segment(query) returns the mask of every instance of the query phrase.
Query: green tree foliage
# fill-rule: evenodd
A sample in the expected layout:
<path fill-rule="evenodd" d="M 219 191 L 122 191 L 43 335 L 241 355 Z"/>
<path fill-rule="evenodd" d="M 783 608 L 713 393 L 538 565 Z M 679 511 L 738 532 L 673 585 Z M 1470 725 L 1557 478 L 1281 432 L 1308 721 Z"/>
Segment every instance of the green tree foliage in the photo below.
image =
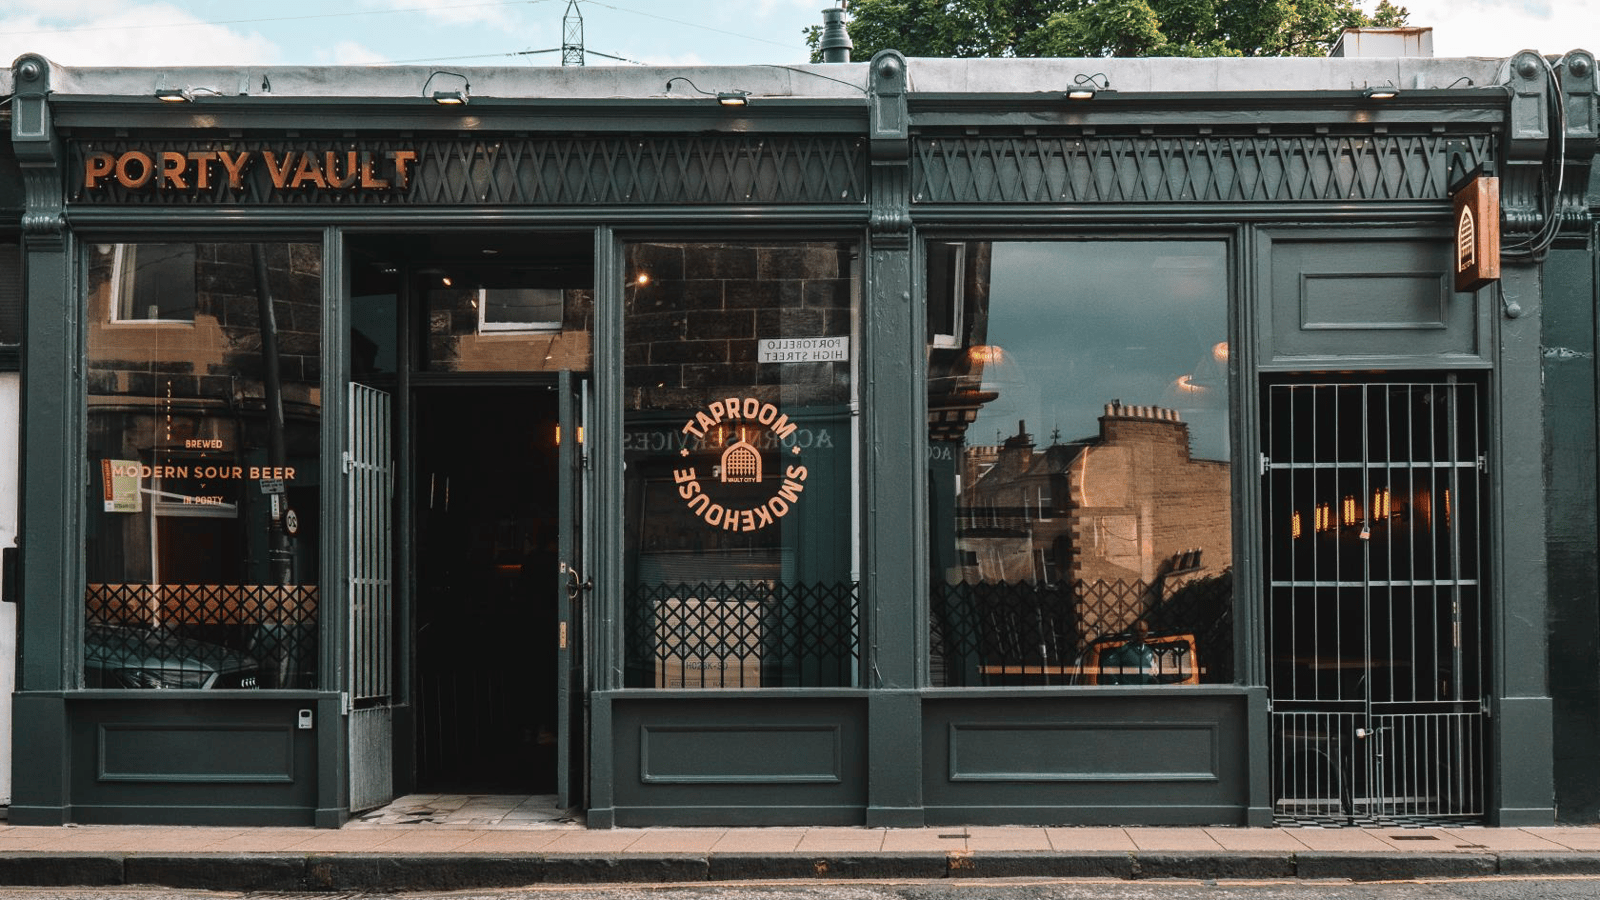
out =
<path fill-rule="evenodd" d="M 857 0 L 850 4 L 849 27 L 856 59 L 865 59 L 881 49 L 895 49 L 911 57 L 942 57 L 1325 56 L 1345 27 L 1397 27 L 1405 25 L 1409 11 L 1385 0 L 1369 16 L 1352 0 Z M 820 61 L 820 26 L 807 33 L 815 61 Z"/>

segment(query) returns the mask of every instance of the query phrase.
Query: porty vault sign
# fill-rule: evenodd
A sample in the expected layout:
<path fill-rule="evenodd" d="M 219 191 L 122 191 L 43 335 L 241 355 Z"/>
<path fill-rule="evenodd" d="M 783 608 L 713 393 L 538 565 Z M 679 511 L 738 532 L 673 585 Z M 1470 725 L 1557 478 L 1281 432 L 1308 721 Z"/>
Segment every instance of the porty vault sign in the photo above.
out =
<path fill-rule="evenodd" d="M 231 191 L 242 191 L 255 171 L 263 172 L 274 191 L 344 191 L 407 190 L 418 154 L 414 149 L 373 150 L 369 149 L 320 150 L 279 146 L 250 148 L 85 150 L 81 187 L 87 192 L 99 191 L 113 184 L 127 190 L 176 191 L 207 191 L 224 186 Z"/>

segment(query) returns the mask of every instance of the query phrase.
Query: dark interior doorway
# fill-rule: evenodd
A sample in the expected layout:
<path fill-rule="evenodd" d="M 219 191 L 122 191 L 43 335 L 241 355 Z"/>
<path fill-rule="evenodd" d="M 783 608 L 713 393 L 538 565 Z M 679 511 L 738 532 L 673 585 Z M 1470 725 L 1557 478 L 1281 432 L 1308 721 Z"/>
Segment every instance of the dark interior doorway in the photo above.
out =
<path fill-rule="evenodd" d="M 420 388 L 414 393 L 415 635 L 417 788 L 424 792 L 553 794 L 556 782 L 557 703 L 558 415 L 557 393 L 550 387 L 454 387 Z"/>

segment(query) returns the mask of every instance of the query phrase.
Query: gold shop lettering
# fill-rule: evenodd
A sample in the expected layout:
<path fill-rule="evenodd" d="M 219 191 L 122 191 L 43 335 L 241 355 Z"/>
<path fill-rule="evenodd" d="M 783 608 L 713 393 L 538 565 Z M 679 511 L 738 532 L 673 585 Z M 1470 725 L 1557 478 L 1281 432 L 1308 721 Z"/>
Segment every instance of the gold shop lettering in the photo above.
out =
<path fill-rule="evenodd" d="M 367 150 L 343 150 L 331 151 L 262 149 L 258 150 L 146 151 L 134 150 L 115 154 L 99 150 L 85 155 L 83 188 L 99 189 L 111 180 L 128 189 L 184 190 L 207 189 L 225 182 L 230 190 L 242 190 L 247 173 L 257 166 L 263 167 L 275 189 L 373 190 L 408 189 L 418 153 L 414 150 L 373 151 Z"/>
<path fill-rule="evenodd" d="M 780 445 L 796 431 L 796 426 L 772 404 L 753 398 L 730 397 L 712 402 L 686 422 L 681 431 L 694 438 L 704 439 L 709 431 L 728 425 L 736 430 L 737 438 L 722 450 L 713 485 L 709 490 L 694 467 L 673 470 L 673 478 L 678 494 L 690 511 L 709 526 L 735 532 L 752 532 L 768 526 L 789 513 L 804 492 L 808 470 L 796 461 L 784 467 L 780 477 L 773 479 L 777 486 L 771 495 L 752 506 L 717 502 L 714 496 L 723 494 L 715 485 L 761 484 L 764 479 L 764 461 L 759 449 L 747 438 L 746 429 L 760 427 L 770 431 Z M 788 453 L 797 459 L 802 451 L 798 444 L 790 443 Z M 686 446 L 678 452 L 686 458 L 690 452 Z"/>
<path fill-rule="evenodd" d="M 147 479 L 242 479 L 257 480 L 268 478 L 291 480 L 295 478 L 296 468 L 290 467 L 207 465 L 133 464 L 113 461 L 109 466 L 109 475 L 114 476 Z"/>

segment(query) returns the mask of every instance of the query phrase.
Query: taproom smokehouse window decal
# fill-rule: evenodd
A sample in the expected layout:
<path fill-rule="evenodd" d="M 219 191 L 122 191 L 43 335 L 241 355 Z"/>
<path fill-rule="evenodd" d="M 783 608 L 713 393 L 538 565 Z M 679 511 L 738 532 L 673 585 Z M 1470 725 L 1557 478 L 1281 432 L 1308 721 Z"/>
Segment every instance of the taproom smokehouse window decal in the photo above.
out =
<path fill-rule="evenodd" d="M 789 445 L 786 452 L 797 460 L 783 467 L 781 480 L 772 494 L 748 508 L 736 504 L 749 500 L 730 496 L 717 486 L 760 484 L 763 480 L 763 462 L 760 450 L 746 438 L 748 428 L 759 428 L 780 442 L 791 437 L 798 427 L 772 405 L 753 398 L 731 398 L 711 403 L 682 426 L 683 433 L 703 443 L 709 431 L 716 434 L 726 422 L 733 428 L 735 437 L 720 454 L 709 486 L 703 483 L 703 473 L 692 466 L 673 470 L 673 477 L 678 493 L 692 512 L 708 525 L 731 531 L 754 531 L 769 526 L 789 513 L 803 491 L 808 473 L 806 467 L 797 462 L 803 450 L 796 444 Z M 686 445 L 679 453 L 687 459 L 691 452 Z"/>

